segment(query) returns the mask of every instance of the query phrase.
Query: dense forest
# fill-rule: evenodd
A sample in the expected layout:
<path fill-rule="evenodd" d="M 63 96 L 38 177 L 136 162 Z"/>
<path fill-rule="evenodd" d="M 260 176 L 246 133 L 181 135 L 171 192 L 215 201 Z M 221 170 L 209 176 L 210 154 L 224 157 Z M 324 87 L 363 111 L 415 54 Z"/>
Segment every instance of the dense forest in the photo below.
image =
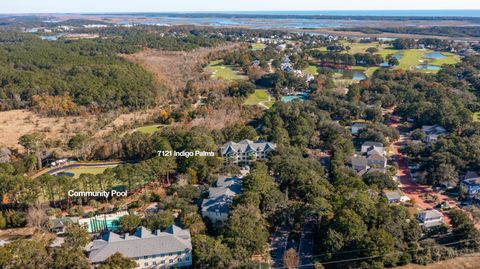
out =
<path fill-rule="evenodd" d="M 7 110 L 19 108 L 32 107 L 42 113 L 56 116 L 76 114 L 84 110 L 103 111 L 124 107 L 132 110 L 151 107 L 155 104 L 157 96 L 163 87 L 158 85 L 150 74 L 137 65 L 129 62 L 117 55 L 123 53 L 133 53 L 146 48 L 165 50 L 176 50 L 187 51 L 202 46 L 213 46 L 221 42 L 214 38 L 210 39 L 199 33 L 189 33 L 178 35 L 163 35 L 150 33 L 145 30 L 126 30 L 121 31 L 105 30 L 104 38 L 92 40 L 61 40 L 53 42 L 40 40 L 37 36 L 28 34 L 4 33 L 0 39 L 0 77 L 2 78 L 0 86 L 0 110 Z"/>

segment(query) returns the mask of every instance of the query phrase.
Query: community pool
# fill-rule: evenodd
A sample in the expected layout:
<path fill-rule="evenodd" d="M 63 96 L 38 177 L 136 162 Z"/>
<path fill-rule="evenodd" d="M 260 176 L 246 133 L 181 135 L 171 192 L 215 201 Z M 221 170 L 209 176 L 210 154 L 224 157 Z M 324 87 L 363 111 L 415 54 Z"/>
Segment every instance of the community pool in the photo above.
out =
<path fill-rule="evenodd" d="M 88 218 L 83 218 L 79 220 L 79 224 L 83 226 L 87 227 L 87 231 L 90 233 L 97 233 L 106 230 L 116 230 L 119 226 L 115 224 L 120 218 L 126 215 L 128 215 L 128 212 L 124 211 L 120 212 L 119 212 L 111 214 L 103 214 Z"/>
<path fill-rule="evenodd" d="M 121 217 L 116 218 L 118 219 L 108 219 L 110 220 L 102 219 L 96 219 L 92 218 L 88 223 L 88 227 L 87 230 L 89 233 L 93 233 L 98 232 L 105 230 L 114 230 L 118 228 L 118 225 L 115 225 L 116 221 Z"/>
<path fill-rule="evenodd" d="M 303 100 L 307 100 L 308 98 L 308 94 L 303 93 L 301 94 L 292 95 L 282 96 L 282 99 L 281 97 L 282 102 L 287 103 L 292 101 L 296 99 Z"/>

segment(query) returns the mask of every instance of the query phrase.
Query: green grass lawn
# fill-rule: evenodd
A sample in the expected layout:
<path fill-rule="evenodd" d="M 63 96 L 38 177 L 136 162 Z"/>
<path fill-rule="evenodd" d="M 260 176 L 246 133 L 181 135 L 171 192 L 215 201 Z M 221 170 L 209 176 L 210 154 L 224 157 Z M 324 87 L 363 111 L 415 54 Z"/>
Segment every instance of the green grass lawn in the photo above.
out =
<path fill-rule="evenodd" d="M 314 50 L 317 50 L 323 52 L 327 52 L 328 51 L 326 47 L 317 47 L 319 48 L 314 48 Z"/>
<path fill-rule="evenodd" d="M 368 48 L 374 47 L 380 50 L 382 49 L 381 44 L 376 42 L 368 43 L 352 43 L 345 40 L 346 41 L 341 41 L 341 44 L 345 47 L 350 47 L 350 49 L 348 52 L 352 54 L 361 53 L 365 53 Z"/>
<path fill-rule="evenodd" d="M 267 109 L 271 107 L 274 103 L 273 99 L 269 94 L 267 90 L 260 89 L 256 89 L 255 92 L 249 95 L 244 104 L 247 105 L 257 105 Z"/>
<path fill-rule="evenodd" d="M 306 74 L 309 74 L 314 75 L 314 76 L 318 74 L 317 71 L 317 67 L 313 65 L 310 65 L 309 67 L 302 71 Z"/>
<path fill-rule="evenodd" d="M 266 45 L 262 43 L 254 43 L 250 46 L 252 46 L 252 50 L 262 50 L 266 48 Z"/>
<path fill-rule="evenodd" d="M 445 64 L 457 64 L 460 60 L 459 56 L 452 53 L 442 52 L 443 55 L 448 57 L 441 59 L 430 59 L 426 58 L 426 54 L 434 51 L 430 50 L 413 49 L 405 50 L 398 50 L 394 49 L 388 45 L 375 42 L 367 43 L 354 43 L 346 41 L 341 41 L 341 45 L 350 47 L 348 53 L 352 54 L 359 53 L 365 53 L 368 48 L 373 47 L 377 48 L 379 50 L 374 54 L 379 54 L 385 58 L 389 55 L 393 55 L 398 54 L 402 55 L 401 59 L 399 60 L 400 64 L 394 68 L 397 69 L 414 70 L 425 72 L 437 72 L 437 70 L 420 70 L 415 67 L 422 64 L 428 64 L 438 66 Z M 365 69 L 367 75 L 371 76 L 379 67 L 371 67 Z M 318 48 L 321 51 L 326 51 L 325 47 Z"/>
<path fill-rule="evenodd" d="M 150 126 L 145 126 L 137 128 L 138 129 L 134 130 L 145 134 L 152 134 L 159 130 L 159 127 L 162 125 L 148 125 Z"/>
<path fill-rule="evenodd" d="M 480 122 L 480 112 L 475 112 L 473 115 L 473 121 L 476 122 Z"/>
<path fill-rule="evenodd" d="M 74 174 L 74 178 L 79 178 L 81 174 L 94 174 L 94 175 L 103 173 L 107 168 L 108 167 L 77 167 L 79 168 L 74 168 L 67 170 L 63 171 L 67 173 L 72 173 Z"/>
<path fill-rule="evenodd" d="M 223 64 L 223 60 L 218 60 L 210 63 L 207 67 L 207 68 L 212 74 L 212 78 L 215 79 L 221 79 L 229 81 L 241 79 L 245 79 L 245 76 L 239 75 L 239 72 L 235 70 L 230 66 L 225 65 Z"/>

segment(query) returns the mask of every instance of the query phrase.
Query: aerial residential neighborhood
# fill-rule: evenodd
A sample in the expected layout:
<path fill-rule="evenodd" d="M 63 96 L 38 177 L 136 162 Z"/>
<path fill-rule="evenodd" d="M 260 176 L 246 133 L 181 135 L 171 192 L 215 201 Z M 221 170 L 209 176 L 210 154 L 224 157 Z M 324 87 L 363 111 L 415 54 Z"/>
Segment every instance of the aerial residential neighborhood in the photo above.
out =
<path fill-rule="evenodd" d="M 480 259 L 480 2 L 468 0 L 444 1 L 339 1 L 281 0 L 243 1 L 187 0 L 169 1 L 17 0 L 0 3 L 0 269 L 134 269 L 139 268 L 250 269 L 479 269 Z"/>

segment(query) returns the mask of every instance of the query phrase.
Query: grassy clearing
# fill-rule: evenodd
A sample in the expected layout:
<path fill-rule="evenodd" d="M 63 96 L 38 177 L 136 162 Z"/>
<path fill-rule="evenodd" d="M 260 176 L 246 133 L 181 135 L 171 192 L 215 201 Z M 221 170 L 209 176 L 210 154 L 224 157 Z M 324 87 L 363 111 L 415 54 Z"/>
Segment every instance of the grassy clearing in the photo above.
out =
<path fill-rule="evenodd" d="M 385 58 L 390 55 L 394 55 L 398 54 L 401 55 L 400 64 L 394 68 L 396 69 L 413 70 L 424 72 L 438 72 L 438 70 L 420 70 L 416 68 L 418 65 L 427 64 L 438 66 L 445 64 L 457 64 L 460 60 L 459 56 L 453 53 L 443 52 L 441 53 L 447 57 L 440 59 L 432 59 L 426 58 L 427 54 L 434 51 L 426 49 L 397 50 L 387 45 L 374 42 L 370 43 L 353 43 L 346 41 L 341 41 L 341 45 L 351 47 L 347 52 L 351 54 L 360 53 L 365 53 L 368 48 L 374 47 L 379 50 L 374 54 L 379 54 Z M 367 75 L 371 76 L 379 67 L 371 67 L 365 69 Z M 315 48 L 321 51 L 327 51 L 325 47 Z"/>
<path fill-rule="evenodd" d="M 476 122 L 480 122 L 480 112 L 475 112 L 473 115 L 473 121 Z"/>
<path fill-rule="evenodd" d="M 266 45 L 262 43 L 254 43 L 250 46 L 252 46 L 252 50 L 262 50 L 266 48 Z"/>
<path fill-rule="evenodd" d="M 145 126 L 137 128 L 135 131 L 140 132 L 146 134 L 152 134 L 159 130 L 159 127 L 162 125 L 147 125 L 149 126 Z"/>
<path fill-rule="evenodd" d="M 212 78 L 215 79 L 221 79 L 229 81 L 241 79 L 245 79 L 245 76 L 240 75 L 238 71 L 233 69 L 231 66 L 228 66 L 223 64 L 223 60 L 218 60 L 210 63 L 207 67 L 207 68 L 212 74 Z"/>
<path fill-rule="evenodd" d="M 274 103 L 273 99 L 270 95 L 267 90 L 257 89 L 255 92 L 249 95 L 244 104 L 247 105 L 257 105 L 267 109 L 271 107 Z"/>
<path fill-rule="evenodd" d="M 67 170 L 63 171 L 66 173 L 72 173 L 75 175 L 72 177 L 76 178 L 79 178 L 81 174 L 92 174 L 94 175 L 103 173 L 108 167 L 77 167 L 79 168 L 74 168 Z"/>
<path fill-rule="evenodd" d="M 380 43 L 353 43 L 346 41 L 342 41 L 341 44 L 346 47 L 350 47 L 350 49 L 348 52 L 352 54 L 359 53 L 365 53 L 367 49 L 373 47 L 379 49 L 377 50 L 381 50 L 382 47 L 381 47 Z"/>
<path fill-rule="evenodd" d="M 316 66 L 312 65 L 309 66 L 309 67 L 302 71 L 306 74 L 310 74 L 316 76 L 314 75 L 318 75 L 317 68 Z"/>

